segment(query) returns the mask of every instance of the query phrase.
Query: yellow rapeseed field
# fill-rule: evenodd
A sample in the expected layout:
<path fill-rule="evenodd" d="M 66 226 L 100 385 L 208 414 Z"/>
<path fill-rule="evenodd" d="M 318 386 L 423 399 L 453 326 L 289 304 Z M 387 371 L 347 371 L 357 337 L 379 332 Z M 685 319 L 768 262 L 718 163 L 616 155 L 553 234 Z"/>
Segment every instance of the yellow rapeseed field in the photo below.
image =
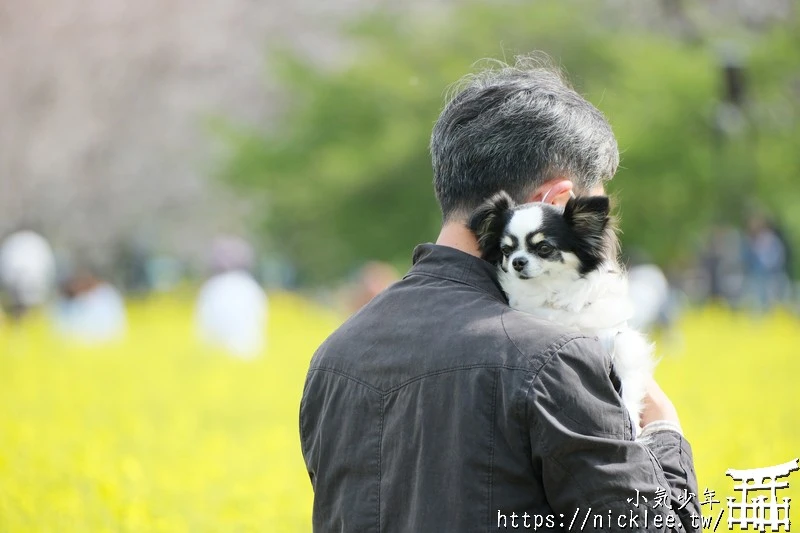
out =
<path fill-rule="evenodd" d="M 298 406 L 305 373 L 313 350 L 338 323 L 339 318 L 293 295 L 275 294 L 271 300 L 268 349 L 256 361 L 241 361 L 200 348 L 193 338 L 190 303 L 178 297 L 162 297 L 129 304 L 129 330 L 125 340 L 104 347 L 69 344 L 52 333 L 44 316 L 34 317 L 20 327 L 0 326 L 0 533 L 15 532 L 309 532 L 312 493 L 299 450 Z M 701 487 L 717 491 L 712 516 L 725 507 L 726 496 L 737 496 L 726 468 L 752 468 L 786 462 L 800 455 L 797 376 L 800 369 L 800 321 L 782 312 L 759 319 L 714 308 L 686 313 L 676 334 L 662 337 L 658 378 L 678 406 L 686 433 L 693 444 Z M 781 496 L 800 496 L 800 472 L 794 472 Z M 726 514 L 718 530 L 727 530 Z M 800 523 L 800 505 L 794 519 Z"/>

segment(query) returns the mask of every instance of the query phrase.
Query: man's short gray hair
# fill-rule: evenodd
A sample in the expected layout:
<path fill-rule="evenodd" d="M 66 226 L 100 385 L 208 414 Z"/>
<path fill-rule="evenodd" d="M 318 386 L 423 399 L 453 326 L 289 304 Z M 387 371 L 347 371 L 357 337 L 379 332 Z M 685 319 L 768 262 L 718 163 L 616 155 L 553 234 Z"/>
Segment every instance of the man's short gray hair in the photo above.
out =
<path fill-rule="evenodd" d="M 464 217 L 492 194 L 504 189 L 516 202 L 524 202 L 538 186 L 555 177 L 564 176 L 572 179 L 578 191 L 589 189 L 613 177 L 620 162 L 617 143 L 610 126 L 601 112 L 576 92 L 543 55 L 518 57 L 513 66 L 498 62 L 480 73 L 469 75 L 456 85 L 455 95 L 445 106 L 434 127 L 430 145 L 434 174 L 435 190 L 445 221 Z"/>

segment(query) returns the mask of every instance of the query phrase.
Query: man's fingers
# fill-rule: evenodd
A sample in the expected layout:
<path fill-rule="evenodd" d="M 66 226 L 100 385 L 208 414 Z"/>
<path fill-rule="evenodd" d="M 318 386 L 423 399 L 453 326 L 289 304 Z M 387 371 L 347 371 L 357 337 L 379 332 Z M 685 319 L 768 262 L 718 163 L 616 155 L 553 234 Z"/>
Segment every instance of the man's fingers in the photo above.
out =
<path fill-rule="evenodd" d="M 644 401 L 644 407 L 641 418 L 641 423 L 642 427 L 651 422 L 662 420 L 673 422 L 677 424 L 679 423 L 677 411 L 669 398 L 653 378 L 648 386 Z"/>

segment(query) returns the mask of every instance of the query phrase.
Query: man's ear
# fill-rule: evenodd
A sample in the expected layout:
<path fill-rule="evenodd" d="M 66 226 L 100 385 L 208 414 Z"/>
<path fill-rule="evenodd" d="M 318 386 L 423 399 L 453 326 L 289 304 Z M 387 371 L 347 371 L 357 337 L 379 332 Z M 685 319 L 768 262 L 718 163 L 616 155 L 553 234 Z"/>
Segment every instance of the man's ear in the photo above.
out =
<path fill-rule="evenodd" d="M 564 217 L 568 224 L 578 233 L 587 237 L 602 237 L 604 231 L 609 222 L 610 208 L 610 202 L 608 196 L 580 196 L 582 197 L 572 198 L 567 202 L 564 212 Z"/>
<path fill-rule="evenodd" d="M 538 187 L 530 197 L 525 201 L 530 202 L 543 202 L 551 205 L 564 206 L 571 196 L 574 186 L 571 180 L 567 178 L 557 178 L 548 181 Z"/>
<path fill-rule="evenodd" d="M 498 264 L 502 256 L 500 249 L 500 242 L 510 214 L 515 204 L 511 197 L 506 192 L 502 191 L 493 196 L 478 207 L 471 215 L 467 225 L 476 236 L 483 260 Z"/>

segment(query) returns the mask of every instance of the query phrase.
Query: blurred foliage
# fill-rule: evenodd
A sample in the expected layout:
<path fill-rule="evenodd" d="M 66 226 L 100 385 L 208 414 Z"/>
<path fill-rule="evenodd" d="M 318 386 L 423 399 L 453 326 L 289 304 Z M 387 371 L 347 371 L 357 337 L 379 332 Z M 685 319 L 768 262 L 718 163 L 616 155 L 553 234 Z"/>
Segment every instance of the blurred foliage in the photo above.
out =
<path fill-rule="evenodd" d="M 311 354 L 341 319 L 289 293 L 271 295 L 267 351 L 257 360 L 243 361 L 208 351 L 193 342 L 191 303 L 169 295 L 131 303 L 127 338 L 111 345 L 83 346 L 66 342 L 50 328 L 45 316 L 34 317 L 18 326 L 0 324 L 0 486 L 0 532 L 105 533 L 310 532 L 312 491 L 301 453 L 298 426 L 299 401 Z M 676 330 L 657 344 L 661 356 L 656 378 L 673 399 L 693 450 L 701 493 L 708 486 L 722 503 L 702 509 L 710 517 L 726 511 L 726 496 L 741 498 L 724 472 L 729 468 L 747 469 L 782 463 L 797 458 L 800 427 L 797 423 L 795 379 L 799 368 L 800 329 L 796 318 L 780 311 L 758 319 L 715 308 L 693 310 L 679 319 Z M 778 497 L 800 498 L 800 473 L 793 473 Z"/>
<path fill-rule="evenodd" d="M 414 244 L 435 239 L 440 221 L 431 183 L 432 170 L 427 149 L 430 131 L 444 102 L 447 89 L 464 74 L 482 65 L 476 58 L 496 58 L 513 61 L 513 55 L 542 49 L 564 68 L 575 87 L 607 115 L 617 135 L 623 164 L 608 190 L 618 198 L 626 247 L 642 249 L 662 265 L 688 262 L 709 223 L 740 221 L 756 204 L 777 214 L 787 228 L 800 228 L 800 211 L 791 208 L 800 198 L 798 132 L 800 113 L 800 35 L 796 19 L 757 33 L 734 28 L 725 37 L 741 49 L 746 70 L 747 99 L 742 109 L 742 128 L 724 133 L 718 126 L 723 93 L 721 35 L 685 39 L 643 26 L 626 13 L 600 2 L 573 1 L 471 5 L 429 13 L 425 17 L 375 13 L 347 29 L 356 51 L 351 62 L 340 68 L 322 68 L 287 51 L 277 55 L 273 63 L 290 99 L 278 122 L 266 134 L 228 124 L 218 128 L 233 150 L 223 172 L 227 180 L 246 191 L 266 194 L 264 233 L 273 247 L 296 262 L 303 282 L 321 282 L 340 277 L 367 259 L 384 259 L 405 268 Z M 789 232 L 797 246 L 800 234 Z"/>

